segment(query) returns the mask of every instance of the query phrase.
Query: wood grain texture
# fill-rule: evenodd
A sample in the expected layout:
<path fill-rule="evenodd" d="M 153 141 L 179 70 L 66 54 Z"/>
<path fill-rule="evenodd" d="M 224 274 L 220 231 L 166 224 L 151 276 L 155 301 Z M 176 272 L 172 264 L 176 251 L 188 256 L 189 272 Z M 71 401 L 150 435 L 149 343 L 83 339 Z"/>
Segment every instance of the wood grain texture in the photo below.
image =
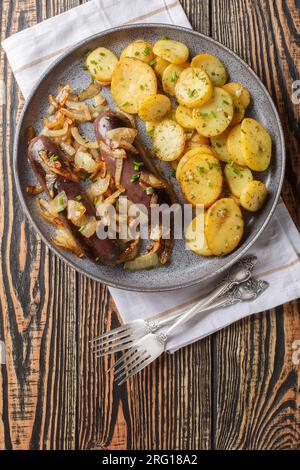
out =
<path fill-rule="evenodd" d="M 213 339 L 213 353 L 215 364 L 213 383 L 214 394 L 213 445 L 219 449 L 295 449 L 300 447 L 300 426 L 299 366 L 293 365 L 291 359 L 292 355 L 291 344 L 300 337 L 299 303 L 295 301 L 273 310 L 256 315 L 237 323 L 215 335 Z M 283 196 L 293 218 L 300 229 L 300 195 L 299 190 L 300 168 L 300 139 L 299 130 L 300 108 L 291 102 L 292 82 L 299 79 L 300 59 L 300 25 L 299 2 L 291 0 L 286 1 L 220 0 L 212 0 L 211 5 L 211 33 L 214 38 L 220 41 L 240 55 L 256 72 L 269 90 L 277 106 L 284 128 L 287 146 L 287 169 Z"/>
<path fill-rule="evenodd" d="M 166 355 L 136 378 L 120 388 L 114 386 L 111 376 L 106 374 L 111 359 L 94 360 L 88 345 L 88 338 L 119 324 L 118 314 L 106 287 L 75 273 L 50 252 L 38 238 L 25 219 L 16 196 L 11 168 L 14 127 L 24 103 L 1 48 L 0 52 L 1 70 L 0 80 L 4 80 L 7 99 L 1 109 L 0 221 L 1 250 L 0 313 L 0 340 L 5 340 L 7 360 L 0 373 L 0 448 L 29 449 L 208 449 L 294 449 L 299 447 L 299 369 L 291 361 L 293 340 L 300 338 L 299 303 L 295 301 L 270 312 L 265 312 L 244 320 L 211 337 L 185 348 L 173 355 Z M 194 28 L 219 40 L 242 56 L 258 73 L 275 99 L 282 117 L 288 145 L 288 171 L 283 195 L 294 220 L 299 222 L 300 193 L 299 106 L 293 106 L 290 100 L 292 82 L 299 78 L 300 53 L 299 48 L 299 1 L 247 0 L 182 0 L 182 4 Z M 36 1 L 4 0 L 1 4 L 1 40 L 13 33 L 84 2 L 69 0 Z"/>

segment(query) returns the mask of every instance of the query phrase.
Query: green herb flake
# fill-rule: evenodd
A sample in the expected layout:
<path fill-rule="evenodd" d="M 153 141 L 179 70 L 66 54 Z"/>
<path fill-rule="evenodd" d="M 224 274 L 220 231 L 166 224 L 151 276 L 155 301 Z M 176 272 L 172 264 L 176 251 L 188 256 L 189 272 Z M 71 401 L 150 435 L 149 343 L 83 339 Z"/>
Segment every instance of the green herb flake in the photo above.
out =
<path fill-rule="evenodd" d="M 88 71 L 89 70 L 87 65 L 85 63 L 82 67 L 83 70 Z"/>
<path fill-rule="evenodd" d="M 148 56 L 150 53 L 150 48 L 148 47 L 146 47 L 142 53 L 144 56 Z"/>
<path fill-rule="evenodd" d="M 54 155 L 50 157 L 50 161 L 54 162 L 58 160 L 59 157 L 56 155 Z"/>
<path fill-rule="evenodd" d="M 150 61 L 149 65 L 151 66 L 155 66 L 156 64 L 156 60 L 154 59 Z"/>
<path fill-rule="evenodd" d="M 147 187 L 146 189 L 146 193 L 149 195 L 154 193 L 154 188 L 152 187 Z"/>
<path fill-rule="evenodd" d="M 223 101 L 224 104 L 229 105 L 230 103 L 228 101 L 224 100 Z"/>
<path fill-rule="evenodd" d="M 138 174 L 133 174 L 130 180 L 133 184 L 134 183 L 139 179 L 140 175 Z"/>
<path fill-rule="evenodd" d="M 178 80 L 179 76 L 176 71 L 174 71 L 171 76 L 171 80 L 170 78 L 171 82 L 175 83 L 173 82 L 176 82 Z"/>
<path fill-rule="evenodd" d="M 81 226 L 78 230 L 79 232 L 83 232 L 85 230 L 86 226 L 87 225 L 85 225 Z"/>
<path fill-rule="evenodd" d="M 122 104 L 123 107 L 127 107 L 130 103 L 128 101 Z"/>
<path fill-rule="evenodd" d="M 82 200 L 82 196 L 80 195 L 78 195 L 74 198 L 78 201 L 81 201 Z"/>
<path fill-rule="evenodd" d="M 100 257 L 98 255 L 95 259 L 96 262 L 99 262 L 100 261 Z"/>
<path fill-rule="evenodd" d="M 141 167 L 145 166 L 144 165 L 144 164 L 145 163 L 141 162 L 134 161 L 133 163 L 134 169 L 135 171 L 139 171 Z"/>
<path fill-rule="evenodd" d="M 166 40 L 170 39 L 167 35 L 163 35 L 162 37 L 161 35 L 161 40 Z"/>

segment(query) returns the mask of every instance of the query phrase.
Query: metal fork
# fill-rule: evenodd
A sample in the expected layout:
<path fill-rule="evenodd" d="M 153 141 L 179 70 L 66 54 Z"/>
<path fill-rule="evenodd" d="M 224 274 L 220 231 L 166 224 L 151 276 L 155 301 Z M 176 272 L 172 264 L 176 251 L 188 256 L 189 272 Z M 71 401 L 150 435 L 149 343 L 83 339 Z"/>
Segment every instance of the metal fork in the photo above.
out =
<path fill-rule="evenodd" d="M 149 333 L 153 333 L 163 326 L 174 320 L 180 315 L 186 312 L 176 312 L 165 316 L 161 319 L 146 319 L 148 320 L 138 319 L 107 332 L 100 336 L 91 340 L 93 352 L 99 357 L 128 349 L 133 345 L 135 341 L 141 338 Z M 223 306 L 222 303 L 213 304 L 214 300 L 230 290 L 234 286 L 249 279 L 252 271 L 257 261 L 256 256 L 249 256 L 236 263 L 229 271 L 226 276 L 213 292 L 198 302 L 198 313 L 206 311 L 210 308 L 215 308 Z M 226 303 L 226 297 L 219 300 Z"/>
<path fill-rule="evenodd" d="M 199 306 L 199 302 L 184 314 L 179 317 L 166 331 L 158 334 L 149 333 L 132 344 L 132 346 L 120 359 L 119 358 L 109 370 L 115 369 L 115 376 L 114 380 L 120 385 L 138 373 L 161 355 L 165 350 L 166 343 L 169 337 L 174 334 L 175 329 L 190 319 L 196 313 Z M 231 295 L 233 303 L 237 297 L 239 301 L 255 299 L 268 288 L 269 284 L 263 280 L 257 280 L 251 277 L 248 281 L 236 286 L 231 289 Z"/>

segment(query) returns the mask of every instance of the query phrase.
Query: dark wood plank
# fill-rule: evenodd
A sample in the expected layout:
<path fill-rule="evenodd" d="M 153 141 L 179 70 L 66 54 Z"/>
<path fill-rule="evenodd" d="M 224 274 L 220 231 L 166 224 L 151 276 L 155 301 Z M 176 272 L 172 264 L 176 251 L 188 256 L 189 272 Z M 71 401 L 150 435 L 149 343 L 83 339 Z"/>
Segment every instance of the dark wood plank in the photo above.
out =
<path fill-rule="evenodd" d="M 214 391 L 214 401 L 213 446 L 219 449 L 292 449 L 299 448 L 299 378 L 299 367 L 293 365 L 291 345 L 300 335 L 299 303 L 295 301 L 267 312 L 262 313 L 246 319 L 215 335 L 213 342 L 213 349 L 215 362 L 213 387 Z M 291 102 L 292 81 L 299 79 L 300 58 L 299 53 L 299 2 L 292 1 L 212 0 L 211 5 L 212 36 L 219 40 L 239 54 L 257 73 L 268 88 L 276 103 L 283 123 L 286 139 L 288 154 L 287 172 L 283 196 L 293 218 L 299 224 L 300 195 L 299 190 L 300 166 L 300 150 L 299 127 L 300 109 Z"/>
<path fill-rule="evenodd" d="M 12 149 L 16 122 L 23 104 L 23 99 L 14 80 L 3 51 L 1 48 L 1 78 L 6 86 L 7 102 L 1 106 L 1 186 L 1 252 L 2 260 L 0 290 L 1 305 L 0 338 L 6 342 L 6 366 L 1 366 L 0 433 L 0 447 L 9 449 L 48 448 L 75 448 L 76 392 L 76 364 L 77 354 L 76 331 L 76 274 L 49 252 L 25 219 L 16 194 L 12 173 Z M 29 1 L 1 1 L 1 39 L 78 3 L 70 1 L 58 2 L 39 2 Z"/>

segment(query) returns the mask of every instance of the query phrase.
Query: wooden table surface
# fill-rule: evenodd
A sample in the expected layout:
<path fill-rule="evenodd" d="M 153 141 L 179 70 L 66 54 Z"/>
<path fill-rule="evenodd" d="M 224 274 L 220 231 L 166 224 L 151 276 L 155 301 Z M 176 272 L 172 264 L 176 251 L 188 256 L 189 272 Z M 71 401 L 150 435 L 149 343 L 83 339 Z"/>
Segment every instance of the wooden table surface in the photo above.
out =
<path fill-rule="evenodd" d="M 269 311 L 262 312 L 241 321 L 212 336 L 183 349 L 173 355 L 166 355 L 129 383 L 119 388 L 113 384 L 111 376 L 106 374 L 110 359 L 94 360 L 88 345 L 88 338 L 118 324 L 118 314 L 106 287 L 75 272 L 48 250 L 25 219 L 15 189 L 12 171 L 12 152 L 15 129 L 24 101 L 13 77 L 5 55 L 1 49 L 1 75 L 6 91 L 6 102 L 1 107 L 1 130 L 0 221 L 2 262 L 0 288 L 0 339 L 6 343 L 6 365 L 1 365 L 0 384 L 0 449 L 294 449 L 299 448 L 299 366 L 292 362 L 292 343 L 300 338 L 299 301 L 294 301 Z M 182 4 L 194 29 L 217 39 L 240 55 L 258 74 L 272 95 L 282 119 L 287 143 L 287 172 L 282 196 L 299 229 L 300 187 L 300 106 L 291 103 L 292 83 L 299 78 L 300 58 L 300 0 L 183 0 Z M 75 0 L 3 0 L 0 5 L 1 19 L 1 39 L 81 3 Z"/>

